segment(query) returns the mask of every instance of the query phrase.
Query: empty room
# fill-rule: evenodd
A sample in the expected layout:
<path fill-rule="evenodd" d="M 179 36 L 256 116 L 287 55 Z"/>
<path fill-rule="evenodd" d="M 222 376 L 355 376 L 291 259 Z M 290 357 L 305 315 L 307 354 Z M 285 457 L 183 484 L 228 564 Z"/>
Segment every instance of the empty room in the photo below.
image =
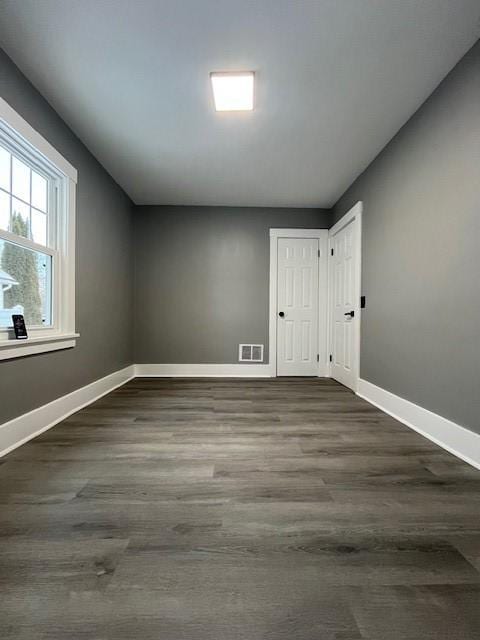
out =
<path fill-rule="evenodd" d="M 480 9 L 479 0 L 0 0 L 0 638 L 7 640 L 475 640 L 480 638 Z"/>

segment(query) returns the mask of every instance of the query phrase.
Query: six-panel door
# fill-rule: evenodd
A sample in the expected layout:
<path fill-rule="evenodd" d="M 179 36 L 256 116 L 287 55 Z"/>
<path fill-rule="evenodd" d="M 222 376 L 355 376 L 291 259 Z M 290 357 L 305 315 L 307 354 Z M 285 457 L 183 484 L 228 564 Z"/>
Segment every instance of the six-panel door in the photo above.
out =
<path fill-rule="evenodd" d="M 277 320 L 277 376 L 313 376 L 318 374 L 317 352 L 318 353 L 318 259 L 319 239 L 278 238 L 278 256 L 277 297 L 278 301 Z"/>
<path fill-rule="evenodd" d="M 356 258 L 355 254 L 357 225 L 353 221 L 336 233 L 331 239 L 333 254 L 330 258 L 331 273 L 332 335 L 332 376 L 347 387 L 354 388 L 355 383 L 356 335 L 358 320 L 358 306 L 356 298 Z"/>

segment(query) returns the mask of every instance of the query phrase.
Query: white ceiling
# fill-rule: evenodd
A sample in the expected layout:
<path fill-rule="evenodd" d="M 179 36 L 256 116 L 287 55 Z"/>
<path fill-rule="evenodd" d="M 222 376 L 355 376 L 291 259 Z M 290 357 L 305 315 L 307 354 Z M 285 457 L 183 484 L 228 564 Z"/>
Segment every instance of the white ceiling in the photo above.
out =
<path fill-rule="evenodd" d="M 0 44 L 136 203 L 265 206 L 330 207 L 418 107 L 479 36 L 480 0 L 1 0 L 0 5 Z M 208 79 L 210 70 L 256 70 L 256 111 L 249 113 L 215 113 Z"/>

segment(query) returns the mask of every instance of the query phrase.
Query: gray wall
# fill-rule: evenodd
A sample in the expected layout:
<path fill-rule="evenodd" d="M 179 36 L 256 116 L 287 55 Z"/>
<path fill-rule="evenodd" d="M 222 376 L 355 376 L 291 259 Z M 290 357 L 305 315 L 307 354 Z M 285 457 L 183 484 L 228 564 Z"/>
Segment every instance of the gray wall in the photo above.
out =
<path fill-rule="evenodd" d="M 0 95 L 78 169 L 77 206 L 77 232 L 76 301 L 77 330 L 81 335 L 74 349 L 0 362 L 0 423 L 26 412 L 132 363 L 132 270 L 133 260 L 131 243 L 132 225 L 132 204 L 123 192 L 53 110 L 0 49 Z"/>
<path fill-rule="evenodd" d="M 269 245 L 269 227 L 328 228 L 330 220 L 329 211 L 310 209 L 141 206 L 134 210 L 135 244 L 135 359 L 137 363 L 238 363 L 238 343 L 265 343 L 265 363 L 268 359 Z"/>
<path fill-rule="evenodd" d="M 358 200 L 364 200 L 363 259 L 363 292 L 367 297 L 367 306 L 362 317 L 361 375 L 364 379 L 480 433 L 480 77 L 480 41 L 456 67 L 428 100 L 338 202 L 333 213 L 336 220 Z"/>

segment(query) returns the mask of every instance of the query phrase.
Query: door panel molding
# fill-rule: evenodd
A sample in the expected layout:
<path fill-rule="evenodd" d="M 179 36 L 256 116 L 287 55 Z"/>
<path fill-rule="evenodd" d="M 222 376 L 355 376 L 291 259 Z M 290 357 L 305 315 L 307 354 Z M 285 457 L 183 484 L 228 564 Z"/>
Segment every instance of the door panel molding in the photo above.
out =
<path fill-rule="evenodd" d="M 269 289 L 269 362 L 273 376 L 277 376 L 277 286 L 278 264 L 278 238 L 311 238 L 318 239 L 320 255 L 318 262 L 318 344 L 319 358 L 317 374 L 321 378 L 330 374 L 327 361 L 328 339 L 327 327 L 328 319 L 328 262 L 327 258 L 328 246 L 328 229 L 283 229 L 271 228 L 270 233 L 270 266 Z"/>
<path fill-rule="evenodd" d="M 348 324 L 349 331 L 355 331 L 351 344 L 353 348 L 349 355 L 353 375 L 352 390 L 357 392 L 360 375 L 360 352 L 361 318 L 360 298 L 361 294 L 362 244 L 362 224 L 363 202 L 359 201 L 329 230 L 328 251 L 329 258 L 331 258 L 331 251 L 335 243 L 334 237 L 350 224 L 356 225 L 354 256 L 354 273 L 352 309 L 354 313 L 353 322 Z M 337 334 L 334 320 L 335 296 L 336 289 L 334 279 L 337 275 L 332 259 L 328 259 L 328 274 L 329 304 L 327 333 L 328 337 L 328 349 L 329 355 L 335 353 L 335 341 Z M 332 376 L 334 364 L 328 361 L 328 375 Z"/>
<path fill-rule="evenodd" d="M 288 376 L 318 376 L 318 343 L 319 339 L 318 326 L 319 304 L 318 306 L 319 238 L 277 238 L 277 309 L 285 314 L 282 318 L 277 316 L 277 375 Z"/>

